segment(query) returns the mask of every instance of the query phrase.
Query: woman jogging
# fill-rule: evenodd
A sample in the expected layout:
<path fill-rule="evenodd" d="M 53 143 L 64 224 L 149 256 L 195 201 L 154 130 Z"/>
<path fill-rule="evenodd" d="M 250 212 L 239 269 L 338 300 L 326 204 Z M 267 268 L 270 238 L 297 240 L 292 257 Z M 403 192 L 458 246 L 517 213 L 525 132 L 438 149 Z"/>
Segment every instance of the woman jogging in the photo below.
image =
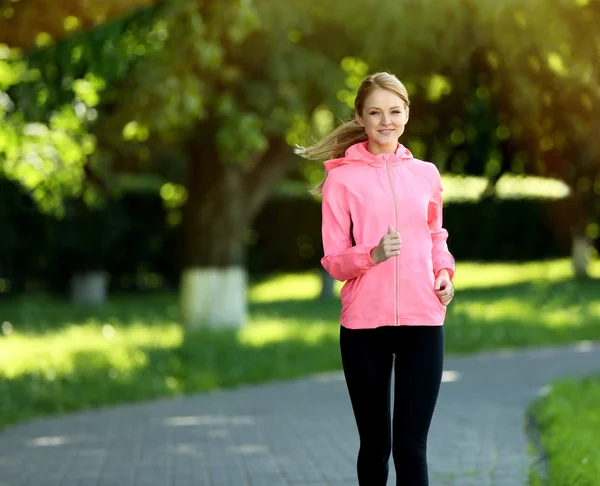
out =
<path fill-rule="evenodd" d="M 310 147 L 297 147 L 297 154 L 310 159 L 329 159 L 324 163 L 327 174 L 324 182 L 317 190 L 322 192 L 322 237 L 324 250 L 323 265 L 333 278 L 346 282 L 341 292 L 340 345 L 344 373 L 360 439 L 357 467 L 359 486 L 385 486 L 387 481 L 389 457 L 392 452 L 397 476 L 397 486 L 425 486 L 429 484 L 426 452 L 427 438 L 441 382 L 444 352 L 444 324 L 446 309 L 454 294 L 452 283 L 455 267 L 454 259 L 447 247 L 448 232 L 442 227 L 442 189 L 440 175 L 435 165 L 415 159 L 407 148 L 398 143 L 409 117 L 409 101 L 406 89 L 396 76 L 386 73 L 376 73 L 366 77 L 359 88 L 355 101 L 355 118 L 339 127 L 321 141 Z M 395 376 L 393 414 L 390 405 L 392 368 Z"/>

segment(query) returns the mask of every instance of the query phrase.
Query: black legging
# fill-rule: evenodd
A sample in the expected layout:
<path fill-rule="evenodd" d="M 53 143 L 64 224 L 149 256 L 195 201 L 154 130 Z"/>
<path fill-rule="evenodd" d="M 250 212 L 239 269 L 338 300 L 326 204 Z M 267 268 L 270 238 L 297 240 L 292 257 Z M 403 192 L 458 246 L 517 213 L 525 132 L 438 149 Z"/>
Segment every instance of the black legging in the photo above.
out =
<path fill-rule="evenodd" d="M 360 445 L 357 464 L 359 486 L 385 486 L 387 481 L 389 456 L 392 451 L 399 486 L 429 486 L 426 451 L 427 437 L 440 386 L 443 368 L 444 342 L 444 326 L 404 326 L 359 330 L 351 330 L 341 326 L 340 345 L 344 372 L 360 438 Z M 393 449 L 390 410 L 391 373 L 395 355 L 394 411 L 393 416 Z"/>

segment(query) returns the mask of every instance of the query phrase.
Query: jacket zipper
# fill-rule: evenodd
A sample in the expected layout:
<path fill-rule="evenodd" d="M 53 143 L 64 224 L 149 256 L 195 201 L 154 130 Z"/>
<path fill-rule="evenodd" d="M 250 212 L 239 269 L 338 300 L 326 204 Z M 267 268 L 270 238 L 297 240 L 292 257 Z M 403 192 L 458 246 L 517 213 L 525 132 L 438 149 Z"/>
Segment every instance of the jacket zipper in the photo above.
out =
<path fill-rule="evenodd" d="M 397 326 L 399 325 L 399 259 L 397 256 L 394 260 L 394 325 Z M 398 206 L 396 194 L 394 190 L 390 169 L 389 160 L 386 160 L 386 168 L 391 191 L 393 196 L 394 202 L 394 227 L 398 232 Z"/>

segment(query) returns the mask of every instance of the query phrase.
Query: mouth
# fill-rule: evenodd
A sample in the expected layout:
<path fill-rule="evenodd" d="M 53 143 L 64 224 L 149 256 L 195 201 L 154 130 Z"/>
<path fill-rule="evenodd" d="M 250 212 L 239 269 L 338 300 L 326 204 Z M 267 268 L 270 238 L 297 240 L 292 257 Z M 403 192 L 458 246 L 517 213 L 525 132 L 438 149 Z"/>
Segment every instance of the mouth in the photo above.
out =
<path fill-rule="evenodd" d="M 395 132 L 394 131 L 393 129 L 386 129 L 377 131 L 383 135 L 389 135 Z"/>

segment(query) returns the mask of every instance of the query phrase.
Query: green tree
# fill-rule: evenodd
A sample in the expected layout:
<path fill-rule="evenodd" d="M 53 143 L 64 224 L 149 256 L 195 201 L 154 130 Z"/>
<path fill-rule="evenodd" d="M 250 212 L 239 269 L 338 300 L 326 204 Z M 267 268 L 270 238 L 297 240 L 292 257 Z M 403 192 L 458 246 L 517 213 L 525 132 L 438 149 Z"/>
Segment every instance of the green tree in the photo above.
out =
<path fill-rule="evenodd" d="M 600 145 L 597 135 L 600 129 L 600 124 L 594 110 L 600 101 L 600 68 L 598 62 L 600 46 L 595 35 L 600 17 L 600 2 L 592 0 L 533 2 L 500 11 L 496 19 L 497 31 L 505 32 L 501 42 L 497 42 L 493 51 L 488 52 L 489 62 L 495 73 L 490 91 L 502 104 L 501 130 L 510 147 L 505 147 L 521 170 L 537 175 L 557 177 L 569 186 L 571 193 L 562 212 L 549 215 L 558 234 L 570 234 L 573 242 L 573 266 L 577 277 L 585 277 L 591 241 L 598 240 L 600 216 Z"/>
<path fill-rule="evenodd" d="M 96 147 L 96 139 L 91 132 L 98 118 L 98 106 L 103 90 L 122 79 L 140 58 L 160 49 L 161 41 L 153 28 L 154 11 L 146 8 L 128 17 L 104 24 L 90 32 L 83 31 L 62 41 L 23 52 L 11 46 L 0 45 L 0 148 L 1 170 L 9 177 L 19 181 L 30 190 L 42 209 L 60 214 L 64 197 L 85 196 L 88 200 L 95 196 L 89 183 L 89 160 Z M 12 31 L 2 31 L 5 38 Z M 19 43 L 17 38 L 7 40 Z"/>
<path fill-rule="evenodd" d="M 597 134 L 600 127 L 594 108 L 600 101 L 600 70 L 598 60 L 600 45 L 595 34 L 600 17 L 600 0 L 573 0 L 476 2 L 465 0 L 427 1 L 381 2 L 373 24 L 362 24 L 361 16 L 347 15 L 339 19 L 366 41 L 363 49 L 357 53 L 374 69 L 398 66 L 398 74 L 405 77 L 413 100 L 411 119 L 407 132 L 408 142 L 417 148 L 417 154 L 453 171 L 487 176 L 490 182 L 487 195 L 493 195 L 496 181 L 506 172 L 556 177 L 564 181 L 572 190 L 563 212 L 550 214 L 558 236 L 570 232 L 573 242 L 573 265 L 577 276 L 585 276 L 590 244 L 593 240 L 600 241 L 600 149 Z M 369 28 L 374 26 L 386 35 L 375 35 Z M 374 3 L 362 2 L 363 8 L 375 7 Z"/>
<path fill-rule="evenodd" d="M 336 86 L 342 86 L 344 77 L 338 60 L 328 58 L 316 49 L 308 49 L 301 41 L 312 26 L 310 15 L 301 8 L 301 3 L 261 2 L 255 5 L 247 1 L 205 2 L 176 1 L 168 5 L 163 17 L 166 40 L 164 52 L 140 65 L 114 93 L 107 93 L 106 98 L 116 100 L 95 130 L 99 145 L 95 169 L 115 173 L 158 173 L 168 182 L 163 189 L 165 196 L 180 200 L 185 236 L 184 270 L 181 281 L 182 308 L 187 325 L 239 325 L 244 321 L 246 305 L 245 235 L 256 214 L 282 178 L 297 162 L 290 147 L 308 131 L 309 119 L 319 104 L 329 101 L 335 103 Z"/>
<path fill-rule="evenodd" d="M 72 228 L 69 240 L 72 249 L 73 265 L 66 264 L 64 269 L 71 274 L 71 290 L 73 299 L 99 303 L 106 298 L 108 275 L 103 272 L 107 246 L 118 231 L 117 222 L 100 217 L 99 207 L 119 195 L 118 187 L 107 183 L 104 177 L 92 170 L 93 155 L 97 150 L 97 138 L 92 133 L 98 119 L 99 105 L 103 91 L 123 79 L 140 59 L 160 50 L 163 42 L 156 29 L 156 21 L 160 8 L 151 6 L 120 19 L 112 20 L 90 31 L 83 30 L 57 42 L 22 52 L 6 47 L 0 47 L 0 84 L 2 104 L 0 111 L 0 170 L 5 176 L 18 181 L 31 192 L 41 209 L 63 219 L 63 226 Z M 84 238 L 85 226 L 80 221 L 93 221 L 93 238 Z"/>

